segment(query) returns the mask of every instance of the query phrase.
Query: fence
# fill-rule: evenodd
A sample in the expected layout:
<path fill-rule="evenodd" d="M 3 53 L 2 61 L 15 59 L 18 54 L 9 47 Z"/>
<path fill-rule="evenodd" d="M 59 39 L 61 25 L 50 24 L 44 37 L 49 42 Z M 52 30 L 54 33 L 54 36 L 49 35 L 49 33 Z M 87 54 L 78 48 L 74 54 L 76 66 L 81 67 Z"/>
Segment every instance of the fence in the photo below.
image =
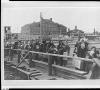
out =
<path fill-rule="evenodd" d="M 81 58 L 68 56 L 64 55 L 53 54 L 49 53 L 38 52 L 25 50 L 19 49 L 12 49 L 7 48 L 3 49 L 5 50 L 4 52 L 5 56 L 9 56 L 10 60 L 12 60 L 14 55 L 14 53 L 16 53 L 18 56 L 18 60 L 19 62 L 16 66 L 16 70 L 20 64 L 26 59 L 24 58 L 29 58 L 29 60 L 31 56 L 31 58 L 34 62 L 38 62 L 41 63 L 45 62 L 46 66 L 47 64 L 48 71 L 48 75 L 50 75 L 50 76 L 54 73 L 52 72 L 57 72 L 56 74 L 60 72 L 60 74 L 62 73 L 66 74 L 68 72 L 77 76 L 78 77 L 89 79 L 91 78 L 92 72 L 93 69 L 96 64 L 94 63 L 92 59 Z M 73 60 L 78 60 L 90 63 L 92 63 L 92 64 L 87 75 L 87 72 L 78 70 L 71 69 L 63 66 L 58 65 L 53 62 L 55 60 L 52 60 L 56 57 L 60 58 L 59 59 L 59 61 L 63 61 L 61 60 L 68 62 L 66 61 Z M 37 60 L 36 61 L 37 57 L 41 57 L 37 59 L 41 59 L 42 57 L 42 60 Z M 26 52 L 25 53 L 23 56 L 22 52 Z M 62 59 L 62 58 L 66 58 L 67 59 Z M 15 52 L 16 50 L 18 52 Z M 43 60 L 46 59 L 46 61 Z M 30 57 L 27 57 L 28 56 Z"/>

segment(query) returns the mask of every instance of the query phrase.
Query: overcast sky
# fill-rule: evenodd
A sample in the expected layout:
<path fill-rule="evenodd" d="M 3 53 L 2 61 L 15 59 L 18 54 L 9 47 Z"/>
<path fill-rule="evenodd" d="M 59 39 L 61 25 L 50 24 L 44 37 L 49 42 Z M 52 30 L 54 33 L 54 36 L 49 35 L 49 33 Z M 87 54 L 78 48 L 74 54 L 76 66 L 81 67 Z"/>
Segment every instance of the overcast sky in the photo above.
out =
<path fill-rule="evenodd" d="M 8 25 L 12 26 L 12 32 L 18 32 L 18 34 L 21 30 L 21 26 L 25 25 L 26 24 L 31 23 L 35 21 L 40 21 L 40 12 L 42 12 L 42 16 L 47 19 L 52 18 L 53 21 L 64 25 L 68 28 L 73 29 L 74 29 L 74 28 L 76 24 L 78 28 L 86 32 L 93 32 L 95 26 L 96 31 L 100 31 L 100 7 L 31 7 L 33 6 L 29 7 L 20 7 L 16 6 L 14 7 L 9 7 L 11 8 L 7 7 L 2 9 L 2 17 L 3 23 L 2 21 L 3 26 Z"/>

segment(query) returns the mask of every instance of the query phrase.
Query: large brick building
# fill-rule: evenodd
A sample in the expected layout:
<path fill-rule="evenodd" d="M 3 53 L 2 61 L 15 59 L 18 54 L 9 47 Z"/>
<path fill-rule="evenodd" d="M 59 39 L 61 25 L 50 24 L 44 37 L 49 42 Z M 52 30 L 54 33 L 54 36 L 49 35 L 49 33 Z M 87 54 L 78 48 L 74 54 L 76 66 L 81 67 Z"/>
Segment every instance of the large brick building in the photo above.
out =
<path fill-rule="evenodd" d="M 27 24 L 21 27 L 21 33 L 23 37 L 23 35 L 26 36 L 24 35 L 28 36 L 26 35 L 34 36 L 32 35 L 43 36 L 48 36 L 46 37 L 51 36 L 52 37 L 58 35 L 66 35 L 66 29 L 67 29 L 64 25 L 56 23 L 52 21 L 52 18 L 48 19 L 44 19 L 42 17 L 40 22 L 34 22 L 30 24 Z"/>

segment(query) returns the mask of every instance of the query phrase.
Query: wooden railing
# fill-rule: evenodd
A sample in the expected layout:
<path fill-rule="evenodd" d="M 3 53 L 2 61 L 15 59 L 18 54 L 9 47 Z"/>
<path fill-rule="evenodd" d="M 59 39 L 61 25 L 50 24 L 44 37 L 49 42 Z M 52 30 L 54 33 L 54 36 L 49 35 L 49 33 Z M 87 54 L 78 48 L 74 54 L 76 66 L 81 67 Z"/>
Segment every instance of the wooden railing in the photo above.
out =
<path fill-rule="evenodd" d="M 94 63 L 93 64 L 90 69 L 88 75 L 85 77 L 88 79 L 91 77 L 92 73 L 93 67 L 96 65 L 92 59 L 82 58 L 69 56 L 63 55 L 54 54 L 48 53 L 38 52 L 25 50 L 19 49 L 15 49 L 5 48 L 5 50 L 10 50 L 9 53 L 9 54 L 6 54 L 11 57 L 12 55 L 10 53 L 11 51 L 12 50 L 20 52 L 20 53 L 18 54 L 22 56 L 18 59 L 22 59 L 20 60 L 21 62 L 17 64 L 19 65 L 16 65 L 16 68 L 18 68 L 18 67 L 25 59 L 28 54 L 29 56 L 29 53 L 42 55 L 46 55 L 48 59 L 48 63 L 47 61 L 48 65 L 48 75 L 52 75 L 52 71 L 53 67 L 60 68 L 60 69 L 69 70 L 69 71 L 74 72 L 75 71 L 76 73 L 77 69 L 76 72 L 74 69 L 74 71 L 70 69 L 70 70 L 68 68 L 61 66 L 52 64 L 52 60 L 51 57 L 53 56 L 66 58 L 67 59 L 63 59 L 66 61 L 70 59 L 75 60 L 75 59 L 78 60 L 90 62 Z M 23 57 L 21 54 L 22 51 L 26 51 L 27 52 L 25 56 Z M 83 75 L 82 74 L 82 76 L 83 76 Z"/>

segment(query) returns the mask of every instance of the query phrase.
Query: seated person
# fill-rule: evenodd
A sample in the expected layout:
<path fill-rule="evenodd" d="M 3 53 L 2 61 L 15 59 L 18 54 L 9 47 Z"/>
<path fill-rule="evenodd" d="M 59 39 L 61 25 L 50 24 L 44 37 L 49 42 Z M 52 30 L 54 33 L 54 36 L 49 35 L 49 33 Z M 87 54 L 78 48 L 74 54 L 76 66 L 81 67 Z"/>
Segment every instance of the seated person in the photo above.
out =
<path fill-rule="evenodd" d="M 88 54 L 88 58 L 90 59 L 97 58 L 99 54 L 99 51 L 96 50 L 96 47 L 92 47 Z M 85 71 L 88 72 L 89 72 L 90 68 L 93 63 L 91 62 L 85 61 L 84 67 L 85 65 Z"/>
<path fill-rule="evenodd" d="M 92 74 L 91 79 L 100 79 L 100 54 L 96 57 L 98 58 L 93 58 L 93 59 L 96 64 L 96 65 L 93 70 Z"/>

